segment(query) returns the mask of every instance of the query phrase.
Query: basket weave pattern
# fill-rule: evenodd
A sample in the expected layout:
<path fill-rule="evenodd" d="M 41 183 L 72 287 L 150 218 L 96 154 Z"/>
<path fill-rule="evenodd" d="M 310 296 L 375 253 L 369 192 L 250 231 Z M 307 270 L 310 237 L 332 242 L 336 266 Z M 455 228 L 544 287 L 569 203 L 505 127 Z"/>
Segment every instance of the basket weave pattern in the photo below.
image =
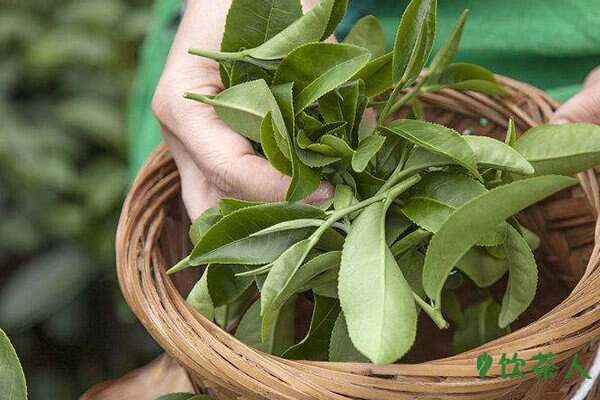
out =
<path fill-rule="evenodd" d="M 541 276 L 548 275 L 558 279 L 570 293 L 562 302 L 528 325 L 476 349 L 450 357 L 416 364 L 373 365 L 369 364 L 292 361 L 265 354 L 248 347 L 190 308 L 183 297 L 197 278 L 199 269 L 189 269 L 172 277 L 166 275 L 165 270 L 189 251 L 187 232 L 189 224 L 181 203 L 179 175 L 166 147 L 162 146 L 152 154 L 133 185 L 123 208 L 117 236 L 117 266 L 122 292 L 132 309 L 155 340 L 186 369 L 198 390 L 206 390 L 217 399 L 276 399 L 299 400 L 361 399 L 384 400 L 435 399 L 453 400 L 532 399 L 556 400 L 569 399 L 580 382 L 576 380 L 565 383 L 563 379 L 572 356 L 579 350 L 581 363 L 586 366 L 592 358 L 600 332 L 600 229 L 596 223 L 600 207 L 600 195 L 597 175 L 593 170 L 579 175 L 581 186 L 566 190 L 524 211 L 520 216 L 520 221 L 540 235 L 543 244 L 537 254 Z M 539 90 L 519 82 L 499 77 L 511 95 L 501 98 L 448 90 L 422 95 L 428 118 L 462 131 L 469 129 L 485 135 L 500 137 L 504 135 L 508 116 L 514 116 L 519 132 L 547 121 L 558 105 Z M 539 353 L 552 352 L 559 367 L 556 378 L 538 381 L 531 370 L 534 362 L 528 361 L 526 379 L 502 379 L 497 361 L 504 352 L 510 355 L 516 353 L 525 360 Z M 496 360 L 486 379 L 479 379 L 475 358 L 486 350 Z M 597 387 L 589 398 L 600 399 L 600 392 Z M 489 123 L 479 124 L 484 117 Z"/>

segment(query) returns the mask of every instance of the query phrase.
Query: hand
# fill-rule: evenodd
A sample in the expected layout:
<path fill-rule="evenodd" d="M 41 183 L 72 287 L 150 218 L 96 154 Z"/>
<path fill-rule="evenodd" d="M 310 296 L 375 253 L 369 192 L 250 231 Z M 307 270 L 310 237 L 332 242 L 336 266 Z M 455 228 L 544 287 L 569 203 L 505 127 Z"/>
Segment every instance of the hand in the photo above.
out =
<path fill-rule="evenodd" d="M 584 83 L 581 91 L 566 102 L 557 110 L 551 119 L 551 123 L 585 122 L 589 123 L 600 124 L 600 67 L 596 67 L 587 77 Z"/>
<path fill-rule="evenodd" d="M 285 198 L 290 179 L 274 169 L 266 159 L 256 155 L 250 142 L 224 124 L 218 117 L 211 106 L 182 98 L 186 91 L 214 95 L 223 89 L 218 66 L 216 62 L 187 54 L 187 50 L 193 46 L 216 50 L 220 48 L 227 13 L 231 0 L 210 1 L 206 0 L 189 0 L 163 72 L 153 98 L 153 110 L 161 125 L 163 136 L 177 165 L 181 176 L 183 200 L 190 218 L 194 219 L 206 209 L 216 204 L 220 197 L 225 196 L 258 201 L 279 201 Z M 323 202 L 333 195 L 333 187 L 324 181 L 317 191 L 305 201 L 312 203 Z M 302 2 L 314 4 L 316 0 Z"/>

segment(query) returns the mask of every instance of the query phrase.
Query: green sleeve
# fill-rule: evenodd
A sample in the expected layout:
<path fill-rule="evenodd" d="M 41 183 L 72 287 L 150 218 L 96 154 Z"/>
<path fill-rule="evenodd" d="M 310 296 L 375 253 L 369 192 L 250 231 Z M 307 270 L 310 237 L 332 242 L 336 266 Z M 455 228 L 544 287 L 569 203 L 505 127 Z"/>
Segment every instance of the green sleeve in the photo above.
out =
<path fill-rule="evenodd" d="M 139 66 L 130 97 L 128 115 L 130 174 L 133 178 L 148 155 L 160 143 L 161 138 L 159 125 L 152 113 L 151 103 L 154 90 L 162 72 L 175 33 L 177 21 L 183 2 L 179 0 L 156 0 L 152 18 L 146 38 L 141 48 Z"/>

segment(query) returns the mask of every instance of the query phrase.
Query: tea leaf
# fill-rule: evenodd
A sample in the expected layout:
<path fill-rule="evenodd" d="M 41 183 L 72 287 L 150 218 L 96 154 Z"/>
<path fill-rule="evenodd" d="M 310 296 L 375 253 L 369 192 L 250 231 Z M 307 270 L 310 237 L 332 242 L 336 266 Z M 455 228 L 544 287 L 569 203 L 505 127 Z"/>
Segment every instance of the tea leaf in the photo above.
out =
<path fill-rule="evenodd" d="M 509 270 L 509 282 L 503 300 L 498 322 L 499 326 L 503 328 L 507 326 L 529 307 L 535 296 L 538 279 L 537 266 L 533 255 L 526 241 L 516 229 L 509 225 L 508 235 L 504 245 L 506 254 L 506 260 Z"/>
<path fill-rule="evenodd" d="M 336 189 L 334 197 L 334 209 L 338 210 L 349 207 L 356 202 L 356 198 L 354 196 L 354 191 L 348 186 L 344 184 L 336 184 Z"/>
<path fill-rule="evenodd" d="M 372 60 L 359 70 L 351 79 L 359 79 L 363 81 L 365 85 L 365 94 L 370 97 L 378 95 L 389 89 L 393 83 L 392 75 L 393 61 L 393 53 L 391 52 Z"/>
<path fill-rule="evenodd" d="M 430 73 L 434 75 L 449 64 L 453 58 L 459 45 L 466 20 L 468 12 L 468 10 L 464 10 L 459 19 L 456 23 L 451 34 L 434 57 L 434 58 L 430 66 Z"/>
<path fill-rule="evenodd" d="M 368 62 L 369 54 L 367 50 L 355 46 L 331 43 L 311 43 L 293 50 L 281 63 L 274 76 L 274 84 L 294 82 L 294 102 L 296 115 L 325 94 L 347 81 Z"/>
<path fill-rule="evenodd" d="M 376 175 L 387 179 L 394 171 L 400 162 L 403 154 L 407 145 L 407 141 L 395 134 L 391 134 L 383 131 L 383 135 L 386 139 L 386 145 L 376 154 L 375 173 Z"/>
<path fill-rule="evenodd" d="M 204 274 L 207 275 L 207 286 L 213 305 L 217 307 L 231 303 L 240 297 L 254 282 L 253 277 L 236 277 L 236 273 L 247 271 L 247 267 L 239 265 L 221 265 L 217 266 L 208 266 Z"/>
<path fill-rule="evenodd" d="M 189 236 L 191 241 L 194 246 L 210 228 L 213 225 L 221 219 L 222 217 L 221 213 L 218 207 L 213 207 L 206 210 L 194 221 L 190 227 L 189 232 Z"/>
<path fill-rule="evenodd" d="M 481 237 L 492 227 L 498 225 L 519 211 L 547 197 L 552 194 L 576 183 L 576 179 L 560 176 L 545 176 L 525 179 L 495 188 L 471 200 L 455 211 L 446 221 L 431 241 L 427 250 L 423 276 L 423 282 L 427 295 L 439 306 L 441 290 L 449 273 L 456 264 L 477 241 Z"/>
<path fill-rule="evenodd" d="M 320 174 L 306 165 L 302 163 L 297 154 L 298 150 L 294 139 L 295 125 L 293 91 L 294 83 L 284 83 L 273 87 L 273 93 L 280 108 L 285 125 L 287 129 L 284 130 L 275 123 L 273 126 L 281 135 L 286 137 L 288 146 L 287 152 L 289 153 L 292 169 L 292 179 L 286 195 L 286 200 L 290 202 L 295 202 L 304 199 L 315 191 L 318 187 L 320 183 Z"/>
<path fill-rule="evenodd" d="M 323 35 L 322 40 L 326 39 L 333 34 L 336 28 L 342 20 L 345 14 L 348 7 L 349 0 L 336 0 L 332 8 L 327 26 Z"/>
<path fill-rule="evenodd" d="M 582 123 L 560 125 L 541 125 L 530 129 L 518 138 L 514 146 L 516 150 L 520 153 L 534 166 L 536 175 L 556 174 L 565 175 L 571 175 L 592 168 L 600 163 L 600 126 Z"/>
<path fill-rule="evenodd" d="M 431 232 L 421 229 L 417 229 L 404 237 L 392 245 L 390 250 L 394 256 L 398 256 L 420 245 L 431 237 Z"/>
<path fill-rule="evenodd" d="M 269 234 L 311 227 L 318 227 L 323 224 L 324 220 L 320 219 L 298 218 L 300 219 L 290 220 L 275 224 L 251 235 L 255 237 Z"/>
<path fill-rule="evenodd" d="M 412 0 L 403 13 L 401 21 L 397 31 L 393 54 L 393 81 L 399 83 L 403 86 L 412 83 L 422 70 L 431 52 L 434 40 L 436 28 L 436 12 L 437 4 L 435 0 Z"/>
<path fill-rule="evenodd" d="M 262 324 L 263 336 L 268 332 L 273 321 L 279 310 L 285 302 L 302 288 L 312 279 L 318 275 L 328 270 L 339 267 L 341 252 L 331 252 L 320 255 L 310 260 L 302 265 L 312 247 L 311 240 L 305 240 L 289 248 L 280 258 L 276 260 L 267 277 L 261 291 L 261 306 Z"/>
<path fill-rule="evenodd" d="M 262 122 L 260 133 L 260 141 L 266 157 L 277 170 L 286 175 L 291 176 L 292 174 L 292 166 L 290 162 L 283 152 L 281 152 L 277 144 L 275 135 L 277 134 L 273 128 L 272 113 L 268 112 Z"/>
<path fill-rule="evenodd" d="M 444 289 L 442 295 L 443 300 L 443 304 L 442 311 L 445 316 L 459 328 L 464 326 L 465 322 L 460 303 L 456 294 L 454 290 L 450 290 Z"/>
<path fill-rule="evenodd" d="M 350 338 L 346 322 L 343 314 L 341 311 L 334 325 L 331 336 L 329 348 L 329 361 L 336 362 L 369 362 L 369 360 L 356 349 Z"/>
<path fill-rule="evenodd" d="M 424 148 L 433 153 L 442 155 L 450 158 L 455 162 L 465 168 L 476 177 L 480 177 L 476 164 L 475 156 L 471 148 L 460 134 L 453 130 L 437 124 L 415 120 L 399 120 L 394 122 L 389 127 L 382 127 L 381 129 L 394 133 L 415 144 Z"/>
<path fill-rule="evenodd" d="M 210 267 L 207 267 L 201 277 L 196 283 L 188 295 L 186 300 L 191 306 L 193 308 L 208 319 L 212 321 L 214 319 L 215 307 L 208 288 L 208 276 L 207 272 Z"/>
<path fill-rule="evenodd" d="M 246 312 L 242 318 L 236 330 L 235 336 L 244 343 L 258 350 L 277 355 L 281 355 L 289 348 L 294 345 L 294 328 L 295 306 L 295 297 L 292 297 L 278 312 L 273 321 L 272 328 L 265 337 L 261 337 L 261 331 L 260 300 L 255 301 Z"/>
<path fill-rule="evenodd" d="M 296 20 L 286 28 L 258 47 L 244 51 L 243 53 L 256 59 L 269 60 L 275 60 L 283 58 L 293 50 L 307 43 L 316 42 L 329 35 L 328 31 L 333 24 L 337 25 L 340 10 L 345 10 L 344 4 L 348 0 L 322 0 L 308 12 Z"/>
<path fill-rule="evenodd" d="M 370 52 L 372 58 L 377 58 L 383 55 L 386 47 L 385 34 L 381 25 L 378 19 L 372 15 L 368 15 L 357 21 L 345 38 L 343 42 L 365 48 Z"/>
<path fill-rule="evenodd" d="M 456 268 L 461 271 L 475 283 L 478 287 L 485 288 L 492 285 L 505 275 L 508 270 L 508 266 L 506 260 L 496 258 L 488 254 L 486 250 L 474 245 L 457 263 Z"/>
<path fill-rule="evenodd" d="M 387 212 L 385 224 L 385 230 L 386 242 L 389 246 L 396 241 L 412 224 L 412 223 L 402 212 L 400 208 L 394 205 L 391 205 Z"/>
<path fill-rule="evenodd" d="M 411 196 L 423 198 L 430 198 L 456 208 L 461 206 L 465 203 L 473 198 L 486 192 L 486 188 L 479 182 L 464 174 L 453 172 L 433 172 L 425 175 L 421 181 L 411 188 L 410 192 Z"/>
<path fill-rule="evenodd" d="M 188 98 L 212 105 L 219 117 L 229 126 L 234 130 L 242 135 L 255 142 L 260 142 L 260 136 L 262 120 L 269 111 L 275 112 L 279 114 L 279 108 L 271 91 L 264 80 L 257 80 L 240 84 L 229 88 L 212 97 L 199 94 L 190 93 L 186 94 Z"/>
<path fill-rule="evenodd" d="M 315 295 L 314 300 L 314 310 L 312 316 L 309 330 L 306 336 L 297 344 L 288 349 L 283 355 L 284 358 L 293 359 L 327 361 L 329 357 L 329 345 L 332 331 L 337 318 L 340 313 L 339 301 L 336 299 Z"/>
<path fill-rule="evenodd" d="M 237 210 L 244 208 L 256 206 L 262 204 L 266 204 L 261 202 L 256 202 L 231 198 L 224 197 L 219 200 L 219 209 L 222 215 L 224 216 L 228 215 Z"/>
<path fill-rule="evenodd" d="M 500 141 L 489 137 L 481 136 L 463 136 L 475 154 L 478 166 L 483 167 L 489 167 L 507 171 L 523 175 L 531 175 L 535 172 L 533 166 L 516 150 Z"/>
<path fill-rule="evenodd" d="M 377 153 L 381 148 L 385 142 L 386 138 L 382 136 L 377 135 L 373 135 L 368 137 L 361 141 L 358 147 L 354 153 L 352 157 L 352 166 L 353 170 L 357 172 L 361 172 L 365 170 L 371 160 Z"/>
<path fill-rule="evenodd" d="M 270 0 L 257 2 L 252 0 L 234 0 L 231 5 L 228 12 L 220 51 L 233 52 L 257 47 L 270 39 L 302 16 L 302 8 L 299 0 Z M 265 71 L 259 67 L 248 63 L 238 61 L 231 64 L 229 87 L 243 82 L 265 77 Z"/>
<path fill-rule="evenodd" d="M 204 255 L 225 245 L 247 237 L 252 234 L 276 223 L 301 218 L 320 218 L 324 217 L 323 211 L 317 208 L 303 204 L 275 203 L 268 203 L 240 209 L 224 217 L 209 229 L 199 242 L 197 243 L 189 257 L 190 263 L 196 264 L 196 260 Z M 170 273 L 178 271 L 171 269 Z"/>
<path fill-rule="evenodd" d="M 307 228 L 268 233 L 257 236 L 256 233 L 249 236 L 224 245 L 201 255 L 196 256 L 190 260 L 192 265 L 197 265 L 209 263 L 214 264 L 238 264 L 253 265 L 270 263 L 277 259 L 284 251 L 294 244 L 308 237 L 315 229 Z"/>
<path fill-rule="evenodd" d="M 221 46 L 221 50 L 230 52 L 254 48 L 264 43 L 283 30 L 302 16 L 302 7 L 299 0 L 268 0 L 264 1 L 244 0 L 233 0 L 228 12 Z"/>
<path fill-rule="evenodd" d="M 505 95 L 506 91 L 502 87 L 496 80 L 494 74 L 481 66 L 467 63 L 455 63 L 449 65 L 429 84 L 423 89 L 427 91 L 435 91 L 444 88 L 451 88 L 459 90 L 470 90 L 479 92 L 490 95 Z"/>
<path fill-rule="evenodd" d="M 464 317 L 464 324 L 456 328 L 453 339 L 453 345 L 455 353 L 460 353 L 469 350 L 511 332 L 507 329 L 498 328 L 497 322 L 500 311 L 500 306 L 494 300 L 490 299 L 483 302 L 472 305 L 466 308 L 463 313 Z"/>
<path fill-rule="evenodd" d="M 405 252 L 398 257 L 397 261 L 403 275 L 410 286 L 413 292 L 422 298 L 425 298 L 425 293 L 422 282 L 422 273 L 424 262 L 424 255 L 415 249 L 414 248 L 410 251 Z"/>
<path fill-rule="evenodd" d="M 8 337 L 2 329 L 0 329 L 0 392 L 5 399 L 27 400 L 27 390 L 25 378 L 21 365 L 15 350 Z"/>
<path fill-rule="evenodd" d="M 353 157 L 354 151 L 350 147 L 346 141 L 336 136 L 330 134 L 326 134 L 321 137 L 320 142 L 329 146 L 335 150 L 340 156 L 345 157 Z"/>
<path fill-rule="evenodd" d="M 345 241 L 340 270 L 338 292 L 352 341 L 357 349 L 375 363 L 392 363 L 405 354 L 412 345 L 416 332 L 416 308 L 412 292 L 389 249 L 386 244 L 384 227 L 386 207 L 382 202 L 367 206 L 354 221 L 352 228 Z"/>

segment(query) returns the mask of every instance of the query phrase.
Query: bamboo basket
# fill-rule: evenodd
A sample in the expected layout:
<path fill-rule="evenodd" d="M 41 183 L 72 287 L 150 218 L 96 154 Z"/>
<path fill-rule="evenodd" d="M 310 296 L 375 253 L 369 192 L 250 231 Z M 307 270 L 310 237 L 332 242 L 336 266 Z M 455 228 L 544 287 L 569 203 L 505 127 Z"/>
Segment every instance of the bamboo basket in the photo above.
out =
<path fill-rule="evenodd" d="M 520 221 L 541 236 L 542 244 L 536 254 L 540 271 L 540 286 L 534 303 L 509 334 L 473 350 L 453 356 L 443 356 L 443 351 L 426 354 L 419 350 L 447 346 L 435 327 L 419 322 L 419 337 L 434 337 L 433 341 L 415 344 L 416 351 L 398 364 L 386 365 L 291 361 L 257 351 L 247 346 L 190 308 L 184 298 L 202 269 L 190 269 L 168 277 L 164 271 L 191 250 L 187 232 L 189 225 L 181 200 L 179 174 L 166 148 L 163 144 L 150 156 L 130 190 L 123 208 L 117 234 L 117 268 L 122 292 L 134 312 L 159 345 L 184 367 L 198 393 L 207 392 L 217 399 L 294 400 L 333 400 L 358 399 L 381 400 L 435 399 L 452 400 L 533 399 L 554 400 L 570 399 L 582 380 L 563 381 L 571 359 L 577 351 L 583 366 L 589 368 L 600 336 L 600 226 L 597 222 L 600 205 L 598 176 L 593 170 L 579 175 L 581 185 L 561 192 L 521 213 Z M 460 131 L 470 130 L 478 134 L 503 137 L 508 117 L 514 116 L 519 132 L 547 121 L 559 104 L 537 89 L 504 77 L 497 77 L 510 94 L 504 97 L 489 97 L 477 93 L 446 90 L 421 96 L 428 118 L 453 127 Z M 518 353 L 519 358 L 528 359 L 540 352 L 552 352 L 558 369 L 554 379 L 538 381 L 532 370 L 534 362 L 528 361 L 525 368 L 526 378 L 503 379 L 498 361 L 502 354 Z M 485 351 L 494 357 L 494 364 L 485 379 L 479 379 L 475 358 Z M 600 391 L 596 385 L 587 399 L 600 399 Z"/>

